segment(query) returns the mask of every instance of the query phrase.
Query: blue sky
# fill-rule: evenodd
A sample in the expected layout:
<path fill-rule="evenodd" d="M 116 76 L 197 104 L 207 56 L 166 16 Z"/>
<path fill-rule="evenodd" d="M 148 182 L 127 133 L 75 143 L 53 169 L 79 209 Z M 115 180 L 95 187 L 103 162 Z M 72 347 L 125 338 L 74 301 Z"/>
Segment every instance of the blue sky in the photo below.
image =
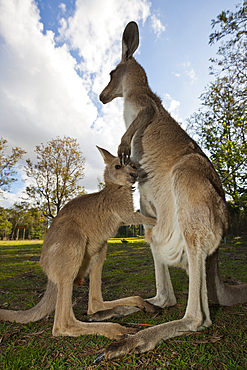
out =
<path fill-rule="evenodd" d="M 208 46 L 209 35 L 212 31 L 210 22 L 223 10 L 233 10 L 238 1 L 228 0 L 172 0 L 68 0 L 64 1 L 50 0 L 0 0 L 0 136 L 8 140 L 10 147 L 19 146 L 27 151 L 25 158 L 35 159 L 34 148 L 42 142 L 45 143 L 58 136 L 62 137 L 66 135 L 77 138 L 86 159 L 85 177 L 82 183 L 88 192 L 97 191 L 97 178 L 102 179 L 104 164 L 95 146 L 99 145 L 115 153 L 125 129 L 122 113 L 122 100 L 118 99 L 105 106 L 99 102 L 98 96 L 109 80 L 109 73 L 120 60 L 122 31 L 129 20 L 134 20 L 138 23 L 140 32 L 140 45 L 135 55 L 136 59 L 145 68 L 151 89 L 160 96 L 166 109 L 185 127 L 187 118 L 198 109 L 200 102 L 198 98 L 212 78 L 208 72 L 209 58 L 215 56 L 218 46 Z M 25 174 L 22 168 L 18 168 L 18 182 L 12 185 L 12 194 L 5 193 L 5 199 L 0 199 L 1 205 L 8 207 L 23 197 Z"/>

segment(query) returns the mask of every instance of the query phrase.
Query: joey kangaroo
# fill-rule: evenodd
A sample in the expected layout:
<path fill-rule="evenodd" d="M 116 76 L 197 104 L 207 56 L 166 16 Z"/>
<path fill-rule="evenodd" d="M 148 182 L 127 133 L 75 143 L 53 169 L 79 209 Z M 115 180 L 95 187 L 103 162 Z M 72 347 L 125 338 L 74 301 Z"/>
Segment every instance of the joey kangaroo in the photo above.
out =
<path fill-rule="evenodd" d="M 96 284 L 101 278 L 101 272 L 106 253 L 108 238 L 115 235 L 120 225 L 125 224 L 138 224 L 142 223 L 152 225 L 157 224 L 155 218 L 145 216 L 133 210 L 132 187 L 137 178 L 137 172 L 130 164 L 121 166 L 119 158 L 114 156 L 104 149 L 98 148 L 102 155 L 106 165 L 104 177 L 106 187 L 99 192 L 80 196 L 67 203 L 54 219 L 45 237 L 41 253 L 40 264 L 48 279 L 46 291 L 41 301 L 34 307 L 25 311 L 0 310 L 0 320 L 23 323 L 40 320 L 55 309 L 55 315 L 52 334 L 56 336 L 76 336 L 88 334 L 98 334 L 106 336 L 112 339 L 118 339 L 128 333 L 137 332 L 131 328 L 126 328 L 116 323 L 87 323 L 78 321 L 74 315 L 72 307 L 72 299 L 73 283 L 78 285 L 86 275 L 90 274 L 90 287 L 88 313 L 92 314 L 99 310 L 110 310 L 113 317 L 115 307 L 115 315 L 125 315 L 136 311 L 136 307 L 142 308 L 154 313 L 154 307 L 139 297 L 125 298 L 110 302 L 103 302 L 101 294 L 101 287 Z"/>
<path fill-rule="evenodd" d="M 211 325 L 208 298 L 222 305 L 231 305 L 247 301 L 247 284 L 236 286 L 225 285 L 220 278 L 218 266 L 218 246 L 228 227 L 228 215 L 224 192 L 219 178 L 211 162 L 196 143 L 164 109 L 159 98 L 150 90 L 144 70 L 133 57 L 139 43 L 139 32 L 136 22 L 130 22 L 124 30 L 122 40 L 122 60 L 110 74 L 111 80 L 100 95 L 101 102 L 105 104 L 117 97 L 124 97 L 124 117 L 127 130 L 121 140 L 118 150 L 119 157 L 123 162 L 130 156 L 138 171 L 141 211 L 144 215 L 157 217 L 157 225 L 152 229 L 146 225 L 146 232 L 150 239 L 155 267 L 157 295 L 147 301 L 157 306 L 166 307 L 176 305 L 176 300 L 169 275 L 168 266 L 177 266 L 185 269 L 189 275 L 189 293 L 186 311 L 182 319 L 166 323 L 141 331 L 118 342 L 110 344 L 103 353 L 96 358 L 95 363 L 104 358 L 108 360 L 122 356 L 131 351 L 141 353 L 153 349 L 159 341 L 181 335 L 186 331 L 196 331 Z"/>

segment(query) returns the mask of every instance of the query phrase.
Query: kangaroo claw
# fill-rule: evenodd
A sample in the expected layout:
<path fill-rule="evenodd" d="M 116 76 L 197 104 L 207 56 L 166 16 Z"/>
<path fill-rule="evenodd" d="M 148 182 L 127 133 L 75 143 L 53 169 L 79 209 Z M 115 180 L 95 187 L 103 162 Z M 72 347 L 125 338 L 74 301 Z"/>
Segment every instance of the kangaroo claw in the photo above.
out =
<path fill-rule="evenodd" d="M 105 350 L 99 354 L 95 359 L 93 362 L 93 365 L 95 365 L 102 361 L 106 359 L 106 355 Z M 127 334 L 125 334 L 124 333 L 123 338 L 127 338 L 131 335 Z"/>
<path fill-rule="evenodd" d="M 93 365 L 95 365 L 99 363 L 100 362 L 105 359 L 105 351 L 104 351 L 98 355 L 93 362 Z"/>

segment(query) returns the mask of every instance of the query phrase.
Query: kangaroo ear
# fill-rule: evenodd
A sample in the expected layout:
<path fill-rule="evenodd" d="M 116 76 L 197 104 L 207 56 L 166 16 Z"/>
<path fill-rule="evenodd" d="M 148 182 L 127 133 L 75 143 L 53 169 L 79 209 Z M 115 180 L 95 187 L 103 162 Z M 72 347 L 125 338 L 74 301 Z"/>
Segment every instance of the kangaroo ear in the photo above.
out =
<path fill-rule="evenodd" d="M 122 42 L 122 61 L 125 61 L 132 57 L 132 56 L 138 47 L 139 45 L 139 32 L 137 23 L 133 21 L 132 21 L 127 24 L 123 33 Z"/>
<path fill-rule="evenodd" d="M 100 152 L 106 165 L 108 165 L 117 157 L 114 157 L 111 153 L 104 149 L 97 146 L 96 146 Z"/>

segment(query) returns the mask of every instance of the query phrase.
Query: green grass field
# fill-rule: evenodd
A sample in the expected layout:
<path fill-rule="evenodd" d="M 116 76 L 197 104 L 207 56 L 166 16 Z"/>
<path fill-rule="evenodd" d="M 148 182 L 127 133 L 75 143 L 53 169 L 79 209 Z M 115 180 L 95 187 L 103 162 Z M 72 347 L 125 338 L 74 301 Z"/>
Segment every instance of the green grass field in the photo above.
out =
<path fill-rule="evenodd" d="M 92 366 L 93 360 L 111 341 L 105 337 L 88 335 L 76 338 L 62 337 L 52 337 L 53 314 L 36 323 L 22 324 L 0 322 L 0 369 L 52 369 L 143 369 L 147 370 L 180 369 L 247 369 L 247 304 L 230 307 L 221 307 L 210 303 L 210 309 L 213 325 L 205 331 L 168 340 L 159 344 L 154 350 L 141 355 L 128 354 L 124 358 L 110 362 L 103 362 L 98 365 Z M 6 242 L 0 241 L 0 308 L 15 309 L 27 309 L 34 306 L 39 300 L 46 287 L 46 279 L 38 264 L 42 241 L 14 241 Z M 153 262 L 149 247 L 143 239 L 129 240 L 129 244 L 122 244 L 119 239 L 111 239 L 109 243 L 108 254 L 104 265 L 102 290 L 104 299 L 109 300 L 132 295 L 139 295 L 145 298 L 155 295 L 155 282 Z M 161 310 L 159 314 L 153 315 L 148 313 L 138 312 L 126 318 L 112 320 L 122 325 L 135 327 L 142 330 L 149 326 L 176 319 L 182 318 L 186 308 L 188 285 L 188 278 L 183 271 L 176 269 L 170 269 L 173 284 L 178 303 L 173 307 Z M 228 239 L 226 244 L 222 244 L 220 248 L 220 268 L 223 279 L 232 282 L 238 281 L 247 282 L 247 242 L 242 238 Z M 77 318 L 83 321 L 87 319 L 87 306 L 89 282 L 87 278 L 82 286 L 74 289 L 74 311 Z"/>

